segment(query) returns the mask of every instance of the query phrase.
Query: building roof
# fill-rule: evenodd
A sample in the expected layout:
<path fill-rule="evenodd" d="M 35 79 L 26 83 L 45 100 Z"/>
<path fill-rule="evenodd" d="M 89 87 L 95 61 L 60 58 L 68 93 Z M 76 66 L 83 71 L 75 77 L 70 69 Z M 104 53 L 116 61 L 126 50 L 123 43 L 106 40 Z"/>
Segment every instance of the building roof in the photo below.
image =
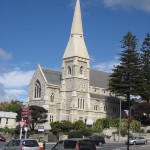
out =
<path fill-rule="evenodd" d="M 16 118 L 17 114 L 18 113 L 10 112 L 6 112 L 0 111 L 0 117 L 3 118 Z"/>
<path fill-rule="evenodd" d="M 103 88 L 107 88 L 108 86 L 108 82 L 109 76 L 110 74 L 106 72 L 96 70 L 90 69 L 90 86 L 100 87 Z"/>
<path fill-rule="evenodd" d="M 49 84 L 60 85 L 61 81 L 60 78 L 61 80 L 61 72 L 59 71 L 52 70 L 45 68 L 41 68 L 46 79 L 48 83 Z"/>
<path fill-rule="evenodd" d="M 109 73 L 104 72 L 95 70 L 90 70 L 90 86 L 98 87 L 103 88 L 107 88 L 108 83 Z M 60 85 L 61 81 L 61 77 L 62 73 L 60 71 L 52 70 L 51 70 L 47 68 L 41 68 L 46 79 L 48 83 L 49 84 Z"/>

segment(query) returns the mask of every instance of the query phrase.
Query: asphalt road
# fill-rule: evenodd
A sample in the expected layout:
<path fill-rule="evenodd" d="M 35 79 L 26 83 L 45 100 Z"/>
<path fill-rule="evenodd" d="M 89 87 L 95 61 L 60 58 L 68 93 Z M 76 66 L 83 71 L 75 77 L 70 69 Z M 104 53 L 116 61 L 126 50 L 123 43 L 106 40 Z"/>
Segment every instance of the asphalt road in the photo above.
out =
<path fill-rule="evenodd" d="M 113 142 L 115 143 L 111 142 L 113 143 L 107 143 L 101 146 L 97 146 L 97 150 L 127 150 L 127 145 L 126 145 L 123 143 L 117 143 Z M 130 145 L 129 150 L 144 150 L 142 149 L 146 150 L 150 150 L 150 142 L 149 142 L 145 145 Z M 46 149 L 44 150 L 51 150 L 51 147 L 55 144 L 50 143 L 46 143 Z M 3 146 L 7 143 L 3 142 L 0 142 L 0 150 L 1 150 L 2 146 Z"/>

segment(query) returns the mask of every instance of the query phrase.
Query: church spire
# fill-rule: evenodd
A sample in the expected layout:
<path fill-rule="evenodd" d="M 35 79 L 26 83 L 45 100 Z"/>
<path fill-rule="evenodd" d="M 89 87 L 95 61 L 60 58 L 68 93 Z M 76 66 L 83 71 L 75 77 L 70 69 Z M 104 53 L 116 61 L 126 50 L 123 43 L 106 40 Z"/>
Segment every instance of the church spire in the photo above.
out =
<path fill-rule="evenodd" d="M 81 11 L 80 6 L 80 0 L 76 0 L 76 4 L 74 14 L 72 25 L 70 36 L 66 49 L 64 53 L 63 58 L 64 59 L 71 57 L 79 57 L 84 58 L 89 60 L 89 57 L 87 49 L 84 41 L 82 25 Z"/>
<path fill-rule="evenodd" d="M 73 22 L 72 21 L 71 35 L 77 34 L 82 35 L 83 35 L 82 22 L 81 15 L 80 2 L 81 1 L 77 0 L 76 3 L 74 15 Z"/>

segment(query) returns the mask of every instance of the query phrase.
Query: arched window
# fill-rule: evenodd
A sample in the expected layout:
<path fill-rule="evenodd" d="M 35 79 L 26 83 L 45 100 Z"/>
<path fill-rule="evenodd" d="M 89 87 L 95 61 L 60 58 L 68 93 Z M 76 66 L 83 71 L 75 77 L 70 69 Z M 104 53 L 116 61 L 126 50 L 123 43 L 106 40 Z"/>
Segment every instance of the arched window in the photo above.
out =
<path fill-rule="evenodd" d="M 71 67 L 69 65 L 68 67 L 68 75 L 71 75 L 72 73 Z"/>
<path fill-rule="evenodd" d="M 81 66 L 80 69 L 80 74 L 83 74 L 83 66 Z"/>
<path fill-rule="evenodd" d="M 35 83 L 34 96 L 34 98 L 40 98 L 41 96 L 41 85 L 38 79 Z"/>
<path fill-rule="evenodd" d="M 52 93 L 50 99 L 51 102 L 54 102 L 54 93 Z"/>

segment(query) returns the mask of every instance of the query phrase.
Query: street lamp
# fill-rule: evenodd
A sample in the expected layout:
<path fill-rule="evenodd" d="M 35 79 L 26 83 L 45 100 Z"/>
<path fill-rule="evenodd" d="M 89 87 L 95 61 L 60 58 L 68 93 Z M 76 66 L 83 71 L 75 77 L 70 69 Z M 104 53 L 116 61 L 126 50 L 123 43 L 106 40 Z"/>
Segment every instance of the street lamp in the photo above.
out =
<path fill-rule="evenodd" d="M 128 109 L 128 114 L 127 118 L 128 120 L 127 133 L 128 133 L 127 140 L 127 150 L 129 150 L 129 142 L 130 134 L 129 136 L 130 132 L 129 133 L 130 125 L 130 86 L 129 89 L 126 91 L 125 91 L 127 98 L 128 105 L 127 103 Z M 121 83 L 123 86 L 124 80 L 125 80 L 123 74 L 121 77 Z"/>
<path fill-rule="evenodd" d="M 128 125 L 127 130 L 128 128 L 128 133 L 127 146 L 127 150 L 129 150 L 129 140 L 130 134 L 129 136 L 130 132 L 129 133 L 130 125 L 130 92 L 128 92 L 127 96 L 128 106 L 128 110 L 129 108 L 128 113 Z"/>
<path fill-rule="evenodd" d="M 120 99 L 120 110 L 119 123 L 119 133 L 117 134 L 119 134 L 118 138 L 118 142 L 120 142 L 120 136 L 121 132 L 120 134 L 121 130 L 121 97 Z"/>

